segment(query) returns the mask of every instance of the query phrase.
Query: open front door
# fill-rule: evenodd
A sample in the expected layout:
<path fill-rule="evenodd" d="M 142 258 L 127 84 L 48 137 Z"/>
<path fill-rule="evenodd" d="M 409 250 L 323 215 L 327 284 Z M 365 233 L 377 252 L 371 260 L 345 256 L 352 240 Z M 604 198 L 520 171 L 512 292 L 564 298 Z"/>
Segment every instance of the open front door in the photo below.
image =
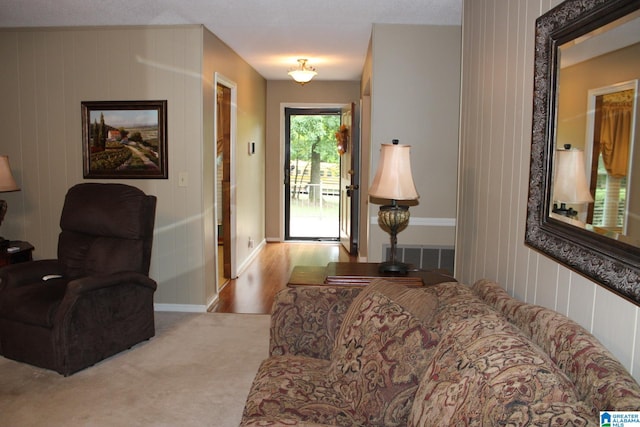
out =
<path fill-rule="evenodd" d="M 345 133 L 347 136 L 340 165 L 340 241 L 343 247 L 352 255 L 357 255 L 359 238 L 358 233 L 359 228 L 358 223 L 360 190 L 359 186 L 360 180 L 360 163 L 359 122 L 354 102 L 348 107 L 342 109 L 341 116 L 342 125 L 346 126 L 347 130 Z"/>

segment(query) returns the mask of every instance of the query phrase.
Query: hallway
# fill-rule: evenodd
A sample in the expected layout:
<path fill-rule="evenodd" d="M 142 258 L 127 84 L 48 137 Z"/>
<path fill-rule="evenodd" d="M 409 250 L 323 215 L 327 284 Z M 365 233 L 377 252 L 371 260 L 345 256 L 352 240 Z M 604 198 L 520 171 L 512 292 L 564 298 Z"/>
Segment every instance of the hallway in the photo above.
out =
<path fill-rule="evenodd" d="M 344 248 L 337 243 L 328 243 L 286 242 L 284 243 L 267 243 L 249 267 L 239 275 L 237 279 L 232 280 L 220 291 L 218 303 L 213 307 L 212 312 L 233 313 L 269 314 L 275 294 L 286 286 L 291 272 L 296 265 L 317 266 L 325 266 L 330 262 L 356 262 L 356 258 L 349 255 Z"/>

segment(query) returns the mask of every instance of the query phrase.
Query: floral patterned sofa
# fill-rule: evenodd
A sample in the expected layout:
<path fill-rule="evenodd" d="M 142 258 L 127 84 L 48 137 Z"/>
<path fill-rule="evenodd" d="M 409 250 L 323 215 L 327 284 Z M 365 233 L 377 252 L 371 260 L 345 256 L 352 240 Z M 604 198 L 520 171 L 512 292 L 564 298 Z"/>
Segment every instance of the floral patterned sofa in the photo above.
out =
<path fill-rule="evenodd" d="M 598 410 L 638 410 L 640 406 L 640 387 L 619 362 L 588 332 L 565 316 L 544 308 L 524 303 L 512 298 L 497 284 L 483 280 L 470 287 L 454 282 L 425 287 L 409 287 L 380 280 L 364 288 L 326 287 L 290 287 L 278 293 L 273 308 L 271 326 L 270 357 L 263 362 L 253 382 L 243 413 L 242 426 L 446 426 L 451 425 L 482 426 L 499 425 L 598 426 Z"/>

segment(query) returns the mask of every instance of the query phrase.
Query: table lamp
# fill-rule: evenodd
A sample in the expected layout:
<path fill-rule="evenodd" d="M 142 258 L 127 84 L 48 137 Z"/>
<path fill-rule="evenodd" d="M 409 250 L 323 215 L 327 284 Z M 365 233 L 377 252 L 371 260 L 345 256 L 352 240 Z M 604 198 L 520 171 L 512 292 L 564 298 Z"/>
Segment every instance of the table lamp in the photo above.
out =
<path fill-rule="evenodd" d="M 554 160 L 556 163 L 556 167 L 553 184 L 553 196 L 554 204 L 552 212 L 558 214 L 572 218 L 576 217 L 578 212 L 571 207 L 567 208 L 567 204 L 575 204 L 590 203 L 594 201 L 589 189 L 586 178 L 584 152 L 578 149 L 572 149 L 570 144 L 565 144 L 563 149 L 557 149 Z"/>
<path fill-rule="evenodd" d="M 371 197 L 391 200 L 391 205 L 381 205 L 378 215 L 379 223 L 383 229 L 389 233 L 391 246 L 389 258 L 386 262 L 380 263 L 379 272 L 384 273 L 407 274 L 408 265 L 396 260 L 397 233 L 403 230 L 408 224 L 410 216 L 409 211 L 409 206 L 399 205 L 397 201 L 417 200 L 419 196 L 416 190 L 411 171 L 410 154 L 410 145 L 400 145 L 397 139 L 393 139 L 392 144 L 381 144 L 380 157 L 377 171 L 369 191 Z"/>
<path fill-rule="evenodd" d="M 0 193 L 7 192 L 17 191 L 20 189 L 17 185 L 11 173 L 8 156 L 4 155 L 0 155 Z M 7 210 L 7 204 L 5 200 L 0 200 L 0 225 L 2 224 Z M 0 237 L 0 246 L 5 246 L 9 244 L 9 240 Z"/>

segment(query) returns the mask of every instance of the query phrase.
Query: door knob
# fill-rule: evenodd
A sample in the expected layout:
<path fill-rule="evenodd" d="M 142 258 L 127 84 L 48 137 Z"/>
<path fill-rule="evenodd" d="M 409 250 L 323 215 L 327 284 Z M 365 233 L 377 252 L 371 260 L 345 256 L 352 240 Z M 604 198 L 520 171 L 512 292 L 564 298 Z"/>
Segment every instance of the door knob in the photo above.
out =
<path fill-rule="evenodd" d="M 345 187 L 347 191 L 346 193 L 347 197 L 351 197 L 354 191 L 359 189 L 359 185 L 348 185 Z"/>

